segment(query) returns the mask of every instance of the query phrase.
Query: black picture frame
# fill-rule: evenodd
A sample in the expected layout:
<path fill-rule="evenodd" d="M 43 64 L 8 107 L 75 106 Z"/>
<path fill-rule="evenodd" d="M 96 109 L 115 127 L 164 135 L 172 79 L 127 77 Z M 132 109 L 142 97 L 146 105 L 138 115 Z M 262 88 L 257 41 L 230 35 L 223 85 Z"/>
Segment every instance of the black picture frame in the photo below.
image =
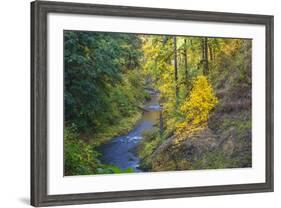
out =
<path fill-rule="evenodd" d="M 234 194 L 264 192 L 273 192 L 273 176 L 274 172 L 273 165 L 273 82 L 273 28 L 274 20 L 273 16 L 246 14 L 197 11 L 180 10 L 149 8 L 103 5 L 38 1 L 31 2 L 31 205 L 36 206 L 66 205 L 73 204 L 94 203 L 137 200 L 186 197 L 229 194 Z M 132 17 L 183 20 L 251 24 L 264 25 L 266 29 L 266 75 L 265 79 L 266 85 L 266 168 L 266 183 L 261 183 L 230 185 L 177 188 L 145 190 L 125 191 L 94 193 L 86 193 L 59 195 L 48 195 L 47 190 L 47 99 L 47 17 L 48 13 L 75 14 L 98 15 Z"/>

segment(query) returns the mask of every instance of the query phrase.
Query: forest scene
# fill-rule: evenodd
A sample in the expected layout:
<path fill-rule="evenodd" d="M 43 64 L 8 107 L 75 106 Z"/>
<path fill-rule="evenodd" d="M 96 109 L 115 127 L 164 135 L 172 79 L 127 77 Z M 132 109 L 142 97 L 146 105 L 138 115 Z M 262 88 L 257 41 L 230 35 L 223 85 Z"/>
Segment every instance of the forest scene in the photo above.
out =
<path fill-rule="evenodd" d="M 75 31 L 64 31 L 64 176 L 147 172 L 239 168 L 252 167 L 252 137 L 251 133 L 252 125 L 252 64 L 252 39 L 209 37 L 120 33 Z"/>

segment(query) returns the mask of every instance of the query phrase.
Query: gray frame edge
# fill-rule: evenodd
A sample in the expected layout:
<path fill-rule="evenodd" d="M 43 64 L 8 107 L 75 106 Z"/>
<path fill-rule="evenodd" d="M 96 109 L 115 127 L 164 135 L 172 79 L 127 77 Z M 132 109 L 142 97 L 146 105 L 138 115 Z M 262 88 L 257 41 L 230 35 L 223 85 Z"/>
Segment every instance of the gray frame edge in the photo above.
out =
<path fill-rule="evenodd" d="M 31 191 L 31 205 L 36 206 L 46 206 L 78 204 L 110 202 L 122 201 L 143 200 L 186 197 L 233 194 L 267 192 L 272 192 L 274 183 L 273 176 L 274 172 L 273 161 L 273 92 L 273 52 L 274 36 L 273 31 L 274 17 L 269 15 L 261 15 L 199 11 L 179 10 L 148 8 L 89 4 L 41 1 L 35 1 L 31 3 Z M 47 13 L 64 13 L 94 15 L 102 15 L 166 19 L 219 22 L 254 24 L 258 24 L 265 25 L 266 29 L 266 136 L 266 183 L 232 185 L 212 186 L 185 188 L 177 188 L 111 192 L 56 195 L 48 195 L 47 192 Z"/>
<path fill-rule="evenodd" d="M 46 16 L 41 12 L 40 5 L 36 2 L 32 2 L 31 5 L 31 190 L 30 188 L 31 196 L 31 204 L 35 206 L 39 206 L 41 202 L 45 201 L 45 197 L 47 196 L 47 128 L 47 84 L 46 49 L 46 21 L 47 23 Z"/>

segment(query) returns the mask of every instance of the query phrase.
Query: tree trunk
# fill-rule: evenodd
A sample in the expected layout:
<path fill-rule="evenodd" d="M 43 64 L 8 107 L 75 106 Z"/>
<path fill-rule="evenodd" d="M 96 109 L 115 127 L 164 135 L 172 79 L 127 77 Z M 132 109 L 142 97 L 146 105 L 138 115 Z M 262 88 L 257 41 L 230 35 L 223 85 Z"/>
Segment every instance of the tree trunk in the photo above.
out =
<path fill-rule="evenodd" d="M 204 39 L 204 59 L 205 57 L 204 62 L 205 62 L 204 65 L 204 75 L 207 75 L 209 70 L 208 69 L 208 39 L 206 36 Z"/>
<path fill-rule="evenodd" d="M 201 57 L 202 63 L 204 63 L 205 57 L 204 43 L 204 38 L 202 38 L 201 41 L 201 47 L 202 53 L 201 51 L 202 56 Z"/>
<path fill-rule="evenodd" d="M 188 64 L 188 59 L 187 42 L 185 38 L 184 41 L 184 47 L 185 45 L 184 52 L 184 59 L 185 75 L 185 88 L 186 92 L 185 93 L 185 97 L 189 96 L 188 95 L 188 93 L 190 88 L 189 84 L 190 86 L 189 79 Z"/>
<path fill-rule="evenodd" d="M 175 89 L 176 99 L 176 103 L 178 103 L 179 88 L 178 87 L 178 74 L 177 59 L 177 43 L 176 36 L 173 37 L 174 49 L 174 75 L 176 88 Z"/>
<path fill-rule="evenodd" d="M 160 136 L 161 140 L 163 137 L 164 128 L 163 125 L 164 127 L 163 122 L 163 109 L 162 105 L 159 106 L 161 106 L 159 118 L 160 124 L 159 123 Z"/>
<path fill-rule="evenodd" d="M 188 70 L 187 55 L 187 46 L 186 39 L 184 39 L 184 47 L 185 45 L 184 52 L 184 59 L 185 73 L 185 82 L 187 85 L 188 79 Z"/>
<path fill-rule="evenodd" d="M 210 60 L 213 61 L 213 50 L 210 44 L 209 45 L 209 50 L 210 56 Z"/>

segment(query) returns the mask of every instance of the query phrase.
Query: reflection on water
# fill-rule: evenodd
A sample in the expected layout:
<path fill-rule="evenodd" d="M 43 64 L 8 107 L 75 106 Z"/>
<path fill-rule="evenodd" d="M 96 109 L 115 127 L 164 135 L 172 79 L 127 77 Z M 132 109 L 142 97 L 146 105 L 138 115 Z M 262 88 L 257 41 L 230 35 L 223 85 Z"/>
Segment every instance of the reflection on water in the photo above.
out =
<path fill-rule="evenodd" d="M 158 103 L 158 93 L 152 91 L 148 91 L 151 95 L 151 99 L 146 105 L 141 119 L 136 125 L 134 129 L 133 129 L 126 135 L 119 136 L 114 138 L 107 143 L 101 146 L 99 150 L 102 154 L 101 161 L 106 164 L 114 165 L 124 170 L 128 168 L 133 168 L 135 172 L 142 172 L 139 168 L 140 159 L 138 157 L 136 153 L 136 148 L 138 144 L 142 138 L 142 133 L 145 131 L 151 130 L 156 123 L 159 118 L 159 113 L 160 107 Z"/>

